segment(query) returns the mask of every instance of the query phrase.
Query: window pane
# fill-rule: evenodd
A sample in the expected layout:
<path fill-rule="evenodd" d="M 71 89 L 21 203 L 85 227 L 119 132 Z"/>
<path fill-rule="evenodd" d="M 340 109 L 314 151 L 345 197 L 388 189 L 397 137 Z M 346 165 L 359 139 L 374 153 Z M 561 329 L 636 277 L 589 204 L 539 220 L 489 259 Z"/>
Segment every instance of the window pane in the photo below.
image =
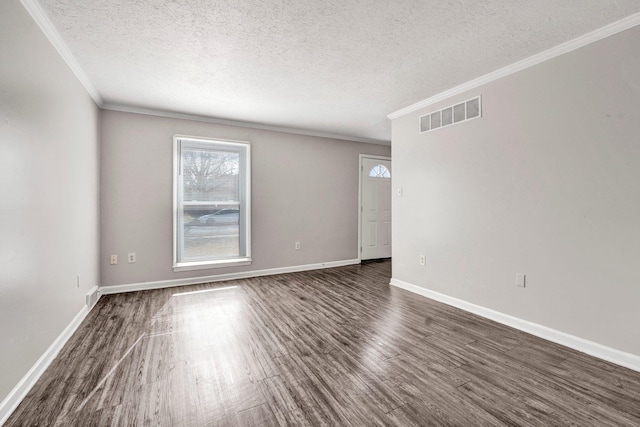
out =
<path fill-rule="evenodd" d="M 188 206 L 183 208 L 184 223 L 183 221 L 184 237 L 183 262 L 193 262 L 216 258 L 236 257 L 240 255 L 239 250 L 239 210 L 237 206 L 229 205 L 216 208 L 197 206 Z"/>
<path fill-rule="evenodd" d="M 390 178 L 390 174 L 388 170 L 384 165 L 380 164 L 377 165 L 370 169 L 369 173 L 369 177 L 386 178 Z"/>
<path fill-rule="evenodd" d="M 239 201 L 239 153 L 199 149 L 183 149 L 183 171 L 184 201 Z"/>

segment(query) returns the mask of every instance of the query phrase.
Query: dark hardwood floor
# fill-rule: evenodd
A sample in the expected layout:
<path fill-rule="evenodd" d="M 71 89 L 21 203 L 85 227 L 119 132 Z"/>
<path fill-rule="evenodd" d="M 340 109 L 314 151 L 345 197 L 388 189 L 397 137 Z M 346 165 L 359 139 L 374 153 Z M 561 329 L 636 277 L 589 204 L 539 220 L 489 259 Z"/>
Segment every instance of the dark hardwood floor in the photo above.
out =
<path fill-rule="evenodd" d="M 408 425 L 640 426 L 640 373 L 619 367 L 470 314 L 389 286 L 390 262 L 386 262 L 210 284 L 104 296 L 8 421 L 6 426 L 148 426 L 219 426 L 321 425 L 340 426 Z"/>

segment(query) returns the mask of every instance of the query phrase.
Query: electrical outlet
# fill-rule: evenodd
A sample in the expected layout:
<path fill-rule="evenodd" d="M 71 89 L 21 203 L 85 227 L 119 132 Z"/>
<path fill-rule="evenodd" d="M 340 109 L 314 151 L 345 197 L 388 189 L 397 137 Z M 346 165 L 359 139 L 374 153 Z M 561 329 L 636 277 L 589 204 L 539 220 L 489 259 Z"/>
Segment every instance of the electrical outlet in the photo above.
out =
<path fill-rule="evenodd" d="M 112 265 L 116 265 L 118 262 L 118 255 L 111 255 L 110 258 L 110 264 Z"/>
<path fill-rule="evenodd" d="M 301 242 L 295 242 L 295 250 L 300 250 L 301 248 Z"/>
<path fill-rule="evenodd" d="M 424 255 L 419 255 L 419 264 L 422 266 L 426 266 L 426 256 Z"/>
<path fill-rule="evenodd" d="M 525 288 L 524 287 L 526 286 L 526 275 L 524 274 L 519 273 L 517 274 L 516 275 L 516 286 Z"/>
<path fill-rule="evenodd" d="M 128 263 L 135 263 L 136 261 L 136 254 L 134 253 L 129 253 L 128 256 Z"/>

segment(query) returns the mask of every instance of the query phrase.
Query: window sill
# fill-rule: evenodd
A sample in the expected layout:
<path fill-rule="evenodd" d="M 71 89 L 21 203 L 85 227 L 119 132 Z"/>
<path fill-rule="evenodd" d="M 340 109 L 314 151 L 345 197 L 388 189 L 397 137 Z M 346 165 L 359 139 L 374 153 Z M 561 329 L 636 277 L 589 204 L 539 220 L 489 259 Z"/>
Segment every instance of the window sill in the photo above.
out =
<path fill-rule="evenodd" d="M 252 259 L 248 257 L 244 257 L 242 258 L 238 258 L 223 260 L 213 261 L 199 262 L 183 263 L 177 264 L 173 266 L 173 271 L 176 272 L 196 270 L 209 269 L 240 266 L 249 265 L 252 263 Z"/>

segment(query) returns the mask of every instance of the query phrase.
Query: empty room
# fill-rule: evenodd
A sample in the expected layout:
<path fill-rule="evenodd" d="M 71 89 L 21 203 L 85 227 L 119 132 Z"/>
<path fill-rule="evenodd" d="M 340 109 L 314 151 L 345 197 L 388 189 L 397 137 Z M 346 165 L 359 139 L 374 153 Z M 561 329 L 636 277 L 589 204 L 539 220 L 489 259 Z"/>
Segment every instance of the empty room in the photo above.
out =
<path fill-rule="evenodd" d="M 0 426 L 640 426 L 640 90 L 640 4 L 637 0 L 431 1 L 222 0 L 218 1 L 2 0 L 0 10 Z"/>

